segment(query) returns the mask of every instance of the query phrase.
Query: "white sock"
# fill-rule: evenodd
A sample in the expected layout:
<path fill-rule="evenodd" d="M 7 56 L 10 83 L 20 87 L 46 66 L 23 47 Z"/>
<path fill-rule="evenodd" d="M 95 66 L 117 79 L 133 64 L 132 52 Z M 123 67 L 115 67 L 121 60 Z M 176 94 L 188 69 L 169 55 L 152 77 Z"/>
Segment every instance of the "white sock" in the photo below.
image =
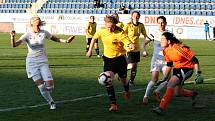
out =
<path fill-rule="evenodd" d="M 146 91 L 144 97 L 149 97 L 150 96 L 152 91 L 155 84 L 155 82 L 154 81 L 150 81 L 147 86 Z"/>
<path fill-rule="evenodd" d="M 44 84 L 42 84 L 38 86 L 38 88 L 41 94 L 44 98 L 49 104 L 52 102 L 54 102 L 50 94 L 50 93 L 46 88 Z"/>
<path fill-rule="evenodd" d="M 166 81 L 165 81 L 159 85 L 158 86 L 155 90 L 155 92 L 160 92 L 160 90 L 166 87 L 168 82 Z"/>

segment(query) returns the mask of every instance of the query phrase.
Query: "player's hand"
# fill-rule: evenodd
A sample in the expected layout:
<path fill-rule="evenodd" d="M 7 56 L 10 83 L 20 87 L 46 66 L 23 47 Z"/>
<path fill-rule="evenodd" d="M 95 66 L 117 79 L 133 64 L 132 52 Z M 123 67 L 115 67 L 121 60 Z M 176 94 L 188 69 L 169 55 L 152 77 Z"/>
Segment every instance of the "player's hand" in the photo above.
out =
<path fill-rule="evenodd" d="M 92 51 L 88 51 L 86 54 L 86 56 L 90 58 L 92 55 Z"/>
<path fill-rule="evenodd" d="M 202 74 L 196 74 L 195 83 L 198 84 L 202 84 L 204 82 L 204 78 L 200 75 Z"/>
<path fill-rule="evenodd" d="M 143 57 L 147 57 L 148 55 L 147 51 L 143 51 L 142 55 L 143 53 Z"/>
<path fill-rule="evenodd" d="M 65 41 L 68 43 L 70 43 L 74 40 L 75 36 L 71 36 Z"/>
<path fill-rule="evenodd" d="M 129 50 L 133 51 L 134 49 L 135 51 L 135 44 L 132 43 L 128 45 Z"/>
<path fill-rule="evenodd" d="M 10 32 L 11 37 L 15 37 L 16 36 L 16 32 L 17 31 L 13 30 Z"/>

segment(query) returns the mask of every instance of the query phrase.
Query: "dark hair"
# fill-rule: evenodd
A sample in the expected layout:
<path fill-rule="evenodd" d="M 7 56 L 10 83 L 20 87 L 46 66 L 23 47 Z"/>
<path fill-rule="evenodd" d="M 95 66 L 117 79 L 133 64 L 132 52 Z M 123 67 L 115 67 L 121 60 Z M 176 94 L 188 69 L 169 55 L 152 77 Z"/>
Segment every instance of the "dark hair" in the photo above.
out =
<path fill-rule="evenodd" d="M 174 34 L 173 34 L 169 32 L 165 32 L 161 35 L 164 36 L 165 36 L 166 39 L 169 40 L 171 45 L 176 44 L 182 44 L 182 42 L 175 37 Z"/>
<path fill-rule="evenodd" d="M 94 16 L 90 16 L 90 18 L 96 18 Z"/>
<path fill-rule="evenodd" d="M 159 19 L 161 19 L 166 23 L 167 23 L 166 18 L 163 16 L 159 16 L 157 19 L 157 23 Z"/>
<path fill-rule="evenodd" d="M 140 12 L 136 11 L 134 11 L 130 14 L 133 15 L 135 13 L 137 13 L 140 18 Z"/>

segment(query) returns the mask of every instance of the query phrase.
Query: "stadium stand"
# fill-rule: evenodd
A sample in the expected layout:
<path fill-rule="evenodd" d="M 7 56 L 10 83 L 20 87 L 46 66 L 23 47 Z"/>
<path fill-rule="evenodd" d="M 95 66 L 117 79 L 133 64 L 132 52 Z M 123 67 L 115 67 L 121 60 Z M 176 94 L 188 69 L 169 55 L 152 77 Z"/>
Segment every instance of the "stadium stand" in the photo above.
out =
<path fill-rule="evenodd" d="M 101 1 L 99 7 L 95 7 L 95 2 L 92 0 L 45 0 L 47 1 L 41 0 L 45 3 L 35 11 L 38 13 L 42 13 L 63 14 L 111 14 L 117 12 L 123 7 L 129 12 L 126 13 L 130 14 L 130 13 L 135 10 L 140 11 L 141 14 L 162 15 L 196 15 L 201 16 L 199 15 L 208 16 L 215 16 L 215 0 L 108 0 L 105 2 Z M 0 4 L 0 12 L 3 13 L 25 13 L 30 8 L 39 0 L 5 0 L 4 2 Z"/>

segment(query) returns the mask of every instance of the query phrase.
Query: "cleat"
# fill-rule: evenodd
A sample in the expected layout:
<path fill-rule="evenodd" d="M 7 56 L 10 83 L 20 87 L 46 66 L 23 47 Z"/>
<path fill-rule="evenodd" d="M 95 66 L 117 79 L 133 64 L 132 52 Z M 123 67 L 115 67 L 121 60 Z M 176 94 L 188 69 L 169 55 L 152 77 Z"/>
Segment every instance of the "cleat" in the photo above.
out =
<path fill-rule="evenodd" d="M 155 107 L 157 108 L 153 108 L 153 112 L 159 115 L 164 115 L 164 110 L 159 107 Z"/>
<path fill-rule="evenodd" d="M 109 107 L 109 112 L 114 112 L 118 110 L 117 104 L 111 104 L 110 109 Z"/>
<path fill-rule="evenodd" d="M 130 80 L 129 81 L 129 86 L 135 86 L 135 85 L 134 81 Z"/>
<path fill-rule="evenodd" d="M 143 104 L 148 104 L 148 97 L 144 97 L 143 100 Z"/>
<path fill-rule="evenodd" d="M 192 106 L 195 106 L 196 102 L 196 100 L 195 100 L 198 94 L 198 92 L 197 91 L 193 91 L 192 102 Z"/>
<path fill-rule="evenodd" d="M 56 104 L 53 102 L 51 102 L 50 105 L 50 110 L 55 110 L 56 108 Z"/>
<path fill-rule="evenodd" d="M 130 99 L 131 94 L 128 90 L 128 92 L 123 92 L 123 98 L 126 100 Z"/>
<path fill-rule="evenodd" d="M 154 92 L 153 95 L 154 95 L 156 100 L 159 102 L 161 101 L 161 97 L 159 92 Z"/>

